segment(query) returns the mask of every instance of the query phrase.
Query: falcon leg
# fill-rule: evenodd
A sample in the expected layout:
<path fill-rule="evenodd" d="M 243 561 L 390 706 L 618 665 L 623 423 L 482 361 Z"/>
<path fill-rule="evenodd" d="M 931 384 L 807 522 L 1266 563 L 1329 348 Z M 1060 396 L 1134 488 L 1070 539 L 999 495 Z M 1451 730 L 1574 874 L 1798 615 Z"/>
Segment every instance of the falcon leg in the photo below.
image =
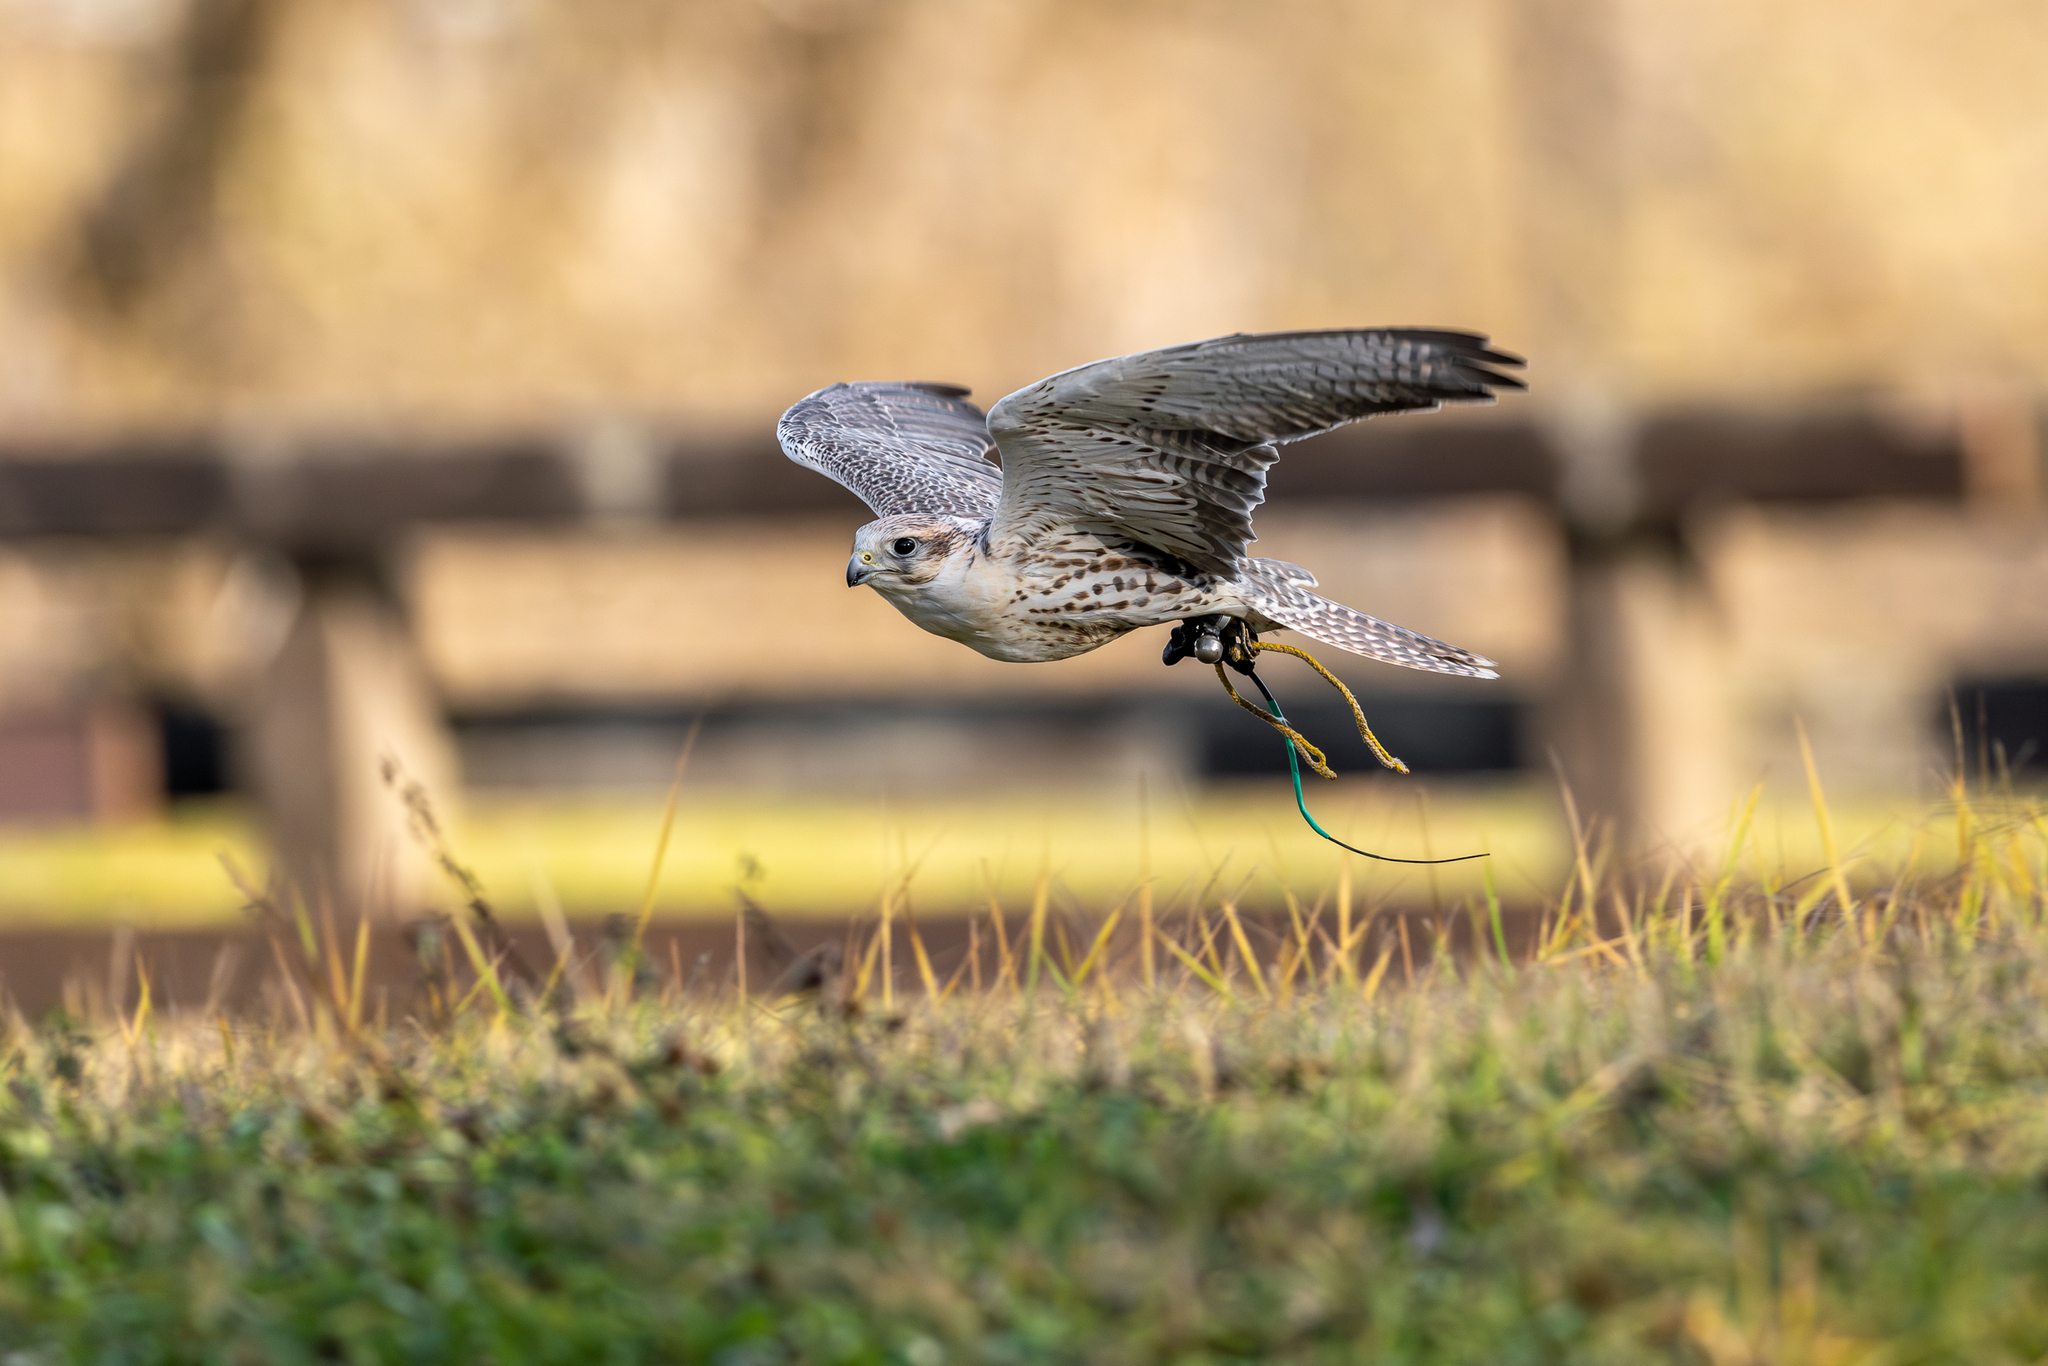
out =
<path fill-rule="evenodd" d="M 1176 623 L 1169 641 L 1162 654 L 1162 663 L 1170 667 L 1184 658 L 1193 657 L 1204 664 L 1227 663 L 1241 673 L 1249 673 L 1253 664 L 1256 635 L 1240 618 L 1217 614 L 1195 618 L 1186 618 Z"/>

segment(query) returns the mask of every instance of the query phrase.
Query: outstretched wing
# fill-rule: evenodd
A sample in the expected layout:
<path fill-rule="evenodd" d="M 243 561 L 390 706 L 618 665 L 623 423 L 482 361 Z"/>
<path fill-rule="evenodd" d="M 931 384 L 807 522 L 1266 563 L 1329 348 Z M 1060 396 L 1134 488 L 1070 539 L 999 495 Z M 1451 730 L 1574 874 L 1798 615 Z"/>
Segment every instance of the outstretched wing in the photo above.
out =
<path fill-rule="evenodd" d="M 987 518 L 992 512 L 1002 491 L 1001 473 L 990 457 L 992 446 L 982 411 L 964 400 L 968 389 L 943 384 L 862 382 L 835 384 L 811 394 L 788 409 L 778 422 L 777 437 L 789 459 L 825 474 L 860 497 L 879 516 L 924 512 Z"/>
<path fill-rule="evenodd" d="M 1125 536 L 1227 578 L 1237 578 L 1277 445 L 1377 414 L 1438 408 L 1445 402 L 1491 402 L 1494 388 L 1521 389 L 1520 380 L 1489 367 L 1521 365 L 1519 357 L 1487 349 L 1485 337 L 1451 330 L 1379 329 L 1236 335 L 1093 363 L 1041 380 L 998 401 L 987 421 L 1002 459 L 1005 484 L 991 531 L 994 543 L 1024 543 L 1064 527 Z"/>

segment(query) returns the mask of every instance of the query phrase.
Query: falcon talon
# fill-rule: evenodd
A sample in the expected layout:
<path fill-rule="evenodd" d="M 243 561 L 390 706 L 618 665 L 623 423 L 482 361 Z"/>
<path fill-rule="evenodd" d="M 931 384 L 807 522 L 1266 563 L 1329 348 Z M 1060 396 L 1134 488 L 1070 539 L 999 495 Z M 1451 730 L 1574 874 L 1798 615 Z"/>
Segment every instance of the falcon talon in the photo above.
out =
<path fill-rule="evenodd" d="M 1194 656 L 1197 624 L 1198 619 L 1190 618 L 1176 622 L 1169 640 L 1162 652 L 1162 663 L 1167 666 L 1173 666 L 1183 659 Z"/>

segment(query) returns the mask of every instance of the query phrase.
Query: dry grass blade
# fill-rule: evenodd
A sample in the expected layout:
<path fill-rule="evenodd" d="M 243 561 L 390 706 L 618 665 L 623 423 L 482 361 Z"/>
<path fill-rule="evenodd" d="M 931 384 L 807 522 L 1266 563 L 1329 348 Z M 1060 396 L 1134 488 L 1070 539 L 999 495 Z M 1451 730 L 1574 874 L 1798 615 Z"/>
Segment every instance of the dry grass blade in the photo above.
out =
<path fill-rule="evenodd" d="M 1797 719 L 1796 726 L 1803 766 L 1829 872 L 1842 916 L 1846 921 L 1855 922 L 1858 914 L 1857 904 L 1851 893 L 1837 845 L 1832 821 L 1803 719 Z"/>
<path fill-rule="evenodd" d="M 1160 942 L 1181 962 L 1194 977 L 1227 1001 L 1235 998 L 1225 978 L 1210 971 L 1194 956 L 1173 940 L 1162 933 Z"/>
<path fill-rule="evenodd" d="M 1093 938 L 1087 953 L 1072 974 L 1072 984 L 1076 987 L 1082 986 L 1092 972 L 1103 963 L 1105 951 L 1118 924 L 1123 911 L 1123 903 L 1113 907 Z"/>
<path fill-rule="evenodd" d="M 452 917 L 449 922 L 456 933 L 477 977 L 477 984 L 463 1001 L 464 1005 L 480 991 L 488 991 L 502 1016 L 513 1014 L 516 1009 L 499 976 L 497 962 L 486 954 L 468 923 L 460 917 Z"/>
<path fill-rule="evenodd" d="M 492 961 L 503 966 L 521 986 L 538 995 L 543 989 L 543 979 L 526 962 L 495 917 L 481 882 L 472 870 L 455 858 L 424 785 L 410 778 L 395 758 L 385 757 L 380 768 L 384 783 L 398 796 L 407 815 L 408 831 L 441 871 L 461 892 L 470 918 L 474 923 L 474 933 L 486 941 Z M 468 926 L 463 927 L 465 938 L 473 937 Z"/>
<path fill-rule="evenodd" d="M 1032 908 L 1028 924 L 1028 952 L 1026 968 L 1025 989 L 1027 995 L 1035 995 L 1040 969 L 1045 962 L 1044 938 L 1050 891 L 1050 864 L 1042 863 L 1033 894 Z"/>
<path fill-rule="evenodd" d="M 1243 968 L 1263 997 L 1271 998 L 1273 992 L 1260 968 L 1259 961 L 1249 942 L 1233 901 L 1227 899 L 1222 903 L 1221 911 L 1229 928 Z"/>
<path fill-rule="evenodd" d="M 1362 998 L 1369 1004 L 1374 1000 L 1391 962 L 1394 947 L 1390 944 L 1383 948 L 1373 967 L 1368 973 L 1361 987 Z"/>
<path fill-rule="evenodd" d="M 138 1000 L 132 1017 L 124 1023 L 124 1035 L 131 1051 L 142 1038 L 150 1022 L 152 1011 L 152 986 L 146 963 L 139 952 L 135 954 L 135 968 L 138 980 Z"/>
<path fill-rule="evenodd" d="M 637 956 L 641 951 L 646 931 L 652 919 L 657 901 L 661 876 L 673 831 L 681 787 L 689 760 L 700 732 L 703 718 L 700 714 L 693 721 L 683 743 L 665 800 L 661 822 L 644 895 L 636 920 L 630 949 Z"/>
<path fill-rule="evenodd" d="M 921 936 L 914 921 L 906 909 L 905 928 L 910 941 L 915 961 L 928 999 L 937 1000 L 942 994 Z"/>
<path fill-rule="evenodd" d="M 360 1029 L 362 1021 L 362 1010 L 368 974 L 370 943 L 370 917 L 366 914 L 358 918 L 357 932 L 345 1018 L 347 1028 L 352 1034 Z"/>

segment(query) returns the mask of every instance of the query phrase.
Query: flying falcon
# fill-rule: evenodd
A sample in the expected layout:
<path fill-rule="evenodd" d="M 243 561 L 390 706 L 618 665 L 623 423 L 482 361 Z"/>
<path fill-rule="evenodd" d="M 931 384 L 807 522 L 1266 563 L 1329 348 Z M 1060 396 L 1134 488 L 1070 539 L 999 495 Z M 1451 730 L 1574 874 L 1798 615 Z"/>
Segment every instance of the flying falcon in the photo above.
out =
<path fill-rule="evenodd" d="M 1317 579 L 1298 565 L 1249 555 L 1253 514 L 1281 445 L 1382 413 L 1435 410 L 1446 402 L 1491 402 L 1494 388 L 1522 389 L 1520 380 L 1495 368 L 1523 364 L 1474 334 L 1444 330 L 1380 329 L 1236 335 L 1096 362 L 1054 375 L 1000 399 L 985 417 L 956 385 L 907 382 L 836 383 L 795 403 L 778 422 L 778 438 L 788 457 L 847 486 L 879 516 L 856 531 L 847 584 L 872 586 L 916 625 L 1002 661 L 1042 663 L 1087 652 L 1141 627 L 1194 623 L 1200 635 L 1178 628 L 1166 659 L 1221 657 L 1216 631 L 1236 617 L 1254 632 L 1285 628 L 1372 659 L 1445 674 L 1495 678 L 1486 658 L 1351 609 L 1311 591 Z"/>

